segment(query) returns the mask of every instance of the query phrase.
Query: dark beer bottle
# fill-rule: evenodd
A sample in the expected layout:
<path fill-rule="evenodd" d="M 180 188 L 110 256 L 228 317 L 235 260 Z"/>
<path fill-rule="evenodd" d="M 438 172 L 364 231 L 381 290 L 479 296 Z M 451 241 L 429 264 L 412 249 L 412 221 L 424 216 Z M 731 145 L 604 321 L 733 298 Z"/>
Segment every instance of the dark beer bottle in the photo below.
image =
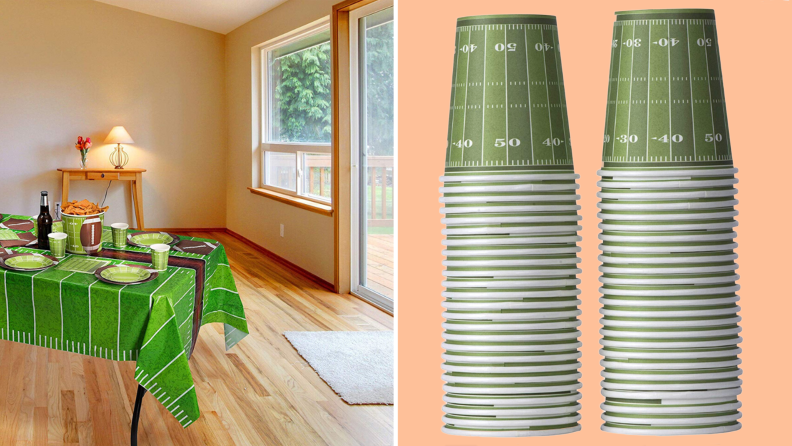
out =
<path fill-rule="evenodd" d="M 50 214 L 49 208 L 48 193 L 47 191 L 42 191 L 41 194 L 40 209 L 40 213 L 37 219 L 38 237 L 38 248 L 48 250 L 49 248 L 49 235 L 52 231 L 53 220 Z"/>

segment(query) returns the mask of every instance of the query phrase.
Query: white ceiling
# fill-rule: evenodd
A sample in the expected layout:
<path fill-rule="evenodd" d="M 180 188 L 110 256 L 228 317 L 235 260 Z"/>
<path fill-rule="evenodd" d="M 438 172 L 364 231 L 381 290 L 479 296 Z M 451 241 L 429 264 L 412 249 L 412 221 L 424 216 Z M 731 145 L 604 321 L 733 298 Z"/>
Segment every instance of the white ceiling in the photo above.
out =
<path fill-rule="evenodd" d="M 256 17 L 286 1 L 287 0 L 95 0 L 100 2 L 158 17 L 225 34 Z"/>

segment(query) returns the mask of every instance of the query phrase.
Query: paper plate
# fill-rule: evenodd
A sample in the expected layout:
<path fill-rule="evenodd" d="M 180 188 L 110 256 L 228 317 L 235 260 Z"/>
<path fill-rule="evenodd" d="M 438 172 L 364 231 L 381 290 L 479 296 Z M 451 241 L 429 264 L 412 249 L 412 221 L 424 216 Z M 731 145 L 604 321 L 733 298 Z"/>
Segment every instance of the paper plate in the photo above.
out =
<path fill-rule="evenodd" d="M 129 244 L 138 247 L 149 248 L 151 245 L 158 244 L 174 245 L 180 242 L 180 237 L 174 234 L 162 232 L 139 232 L 130 234 L 127 236 Z"/>
<path fill-rule="evenodd" d="M 0 258 L 0 266 L 8 270 L 21 271 L 41 271 L 57 265 L 60 262 L 54 257 L 36 253 L 16 253 Z"/>
<path fill-rule="evenodd" d="M 101 281 L 112 284 L 121 285 L 135 285 L 150 282 L 158 277 L 158 272 L 148 267 L 140 265 L 109 265 L 98 269 L 93 275 Z"/>

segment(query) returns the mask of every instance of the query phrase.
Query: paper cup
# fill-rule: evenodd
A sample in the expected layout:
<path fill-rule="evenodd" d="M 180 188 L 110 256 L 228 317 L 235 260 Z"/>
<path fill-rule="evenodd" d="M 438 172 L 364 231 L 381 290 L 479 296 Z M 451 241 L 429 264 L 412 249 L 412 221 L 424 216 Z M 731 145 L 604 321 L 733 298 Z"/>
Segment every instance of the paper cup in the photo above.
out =
<path fill-rule="evenodd" d="M 51 252 L 54 257 L 60 259 L 65 257 L 66 249 L 66 244 L 67 234 L 60 232 L 53 232 L 48 235 L 50 247 Z"/>
<path fill-rule="evenodd" d="M 127 233 L 130 225 L 123 223 L 115 223 L 111 225 L 111 227 L 114 247 L 119 248 L 123 248 L 127 246 Z"/>
<path fill-rule="evenodd" d="M 166 271 L 168 267 L 169 250 L 172 248 L 168 245 L 162 244 L 155 244 L 150 246 L 152 258 L 152 264 L 154 269 L 158 271 Z"/>

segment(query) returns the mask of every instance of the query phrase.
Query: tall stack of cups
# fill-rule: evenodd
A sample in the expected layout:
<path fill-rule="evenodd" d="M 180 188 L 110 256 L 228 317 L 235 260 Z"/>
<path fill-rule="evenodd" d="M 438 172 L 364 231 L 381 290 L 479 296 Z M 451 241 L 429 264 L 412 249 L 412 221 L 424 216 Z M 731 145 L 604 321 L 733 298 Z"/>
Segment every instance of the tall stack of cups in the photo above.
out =
<path fill-rule="evenodd" d="M 506 437 L 565 434 L 579 430 L 579 327 L 578 272 L 579 211 L 576 178 L 573 168 L 555 16 L 534 15 L 469 16 L 458 20 L 445 175 L 441 189 L 446 239 L 444 323 L 445 433 L 458 435 Z"/>
<path fill-rule="evenodd" d="M 602 380 L 604 431 L 640 435 L 684 435 L 728 432 L 740 429 L 740 337 L 735 232 L 736 181 L 729 137 L 714 12 L 710 10 L 649 10 L 617 13 L 612 40 L 612 59 L 599 197 L 601 266 Z"/>

